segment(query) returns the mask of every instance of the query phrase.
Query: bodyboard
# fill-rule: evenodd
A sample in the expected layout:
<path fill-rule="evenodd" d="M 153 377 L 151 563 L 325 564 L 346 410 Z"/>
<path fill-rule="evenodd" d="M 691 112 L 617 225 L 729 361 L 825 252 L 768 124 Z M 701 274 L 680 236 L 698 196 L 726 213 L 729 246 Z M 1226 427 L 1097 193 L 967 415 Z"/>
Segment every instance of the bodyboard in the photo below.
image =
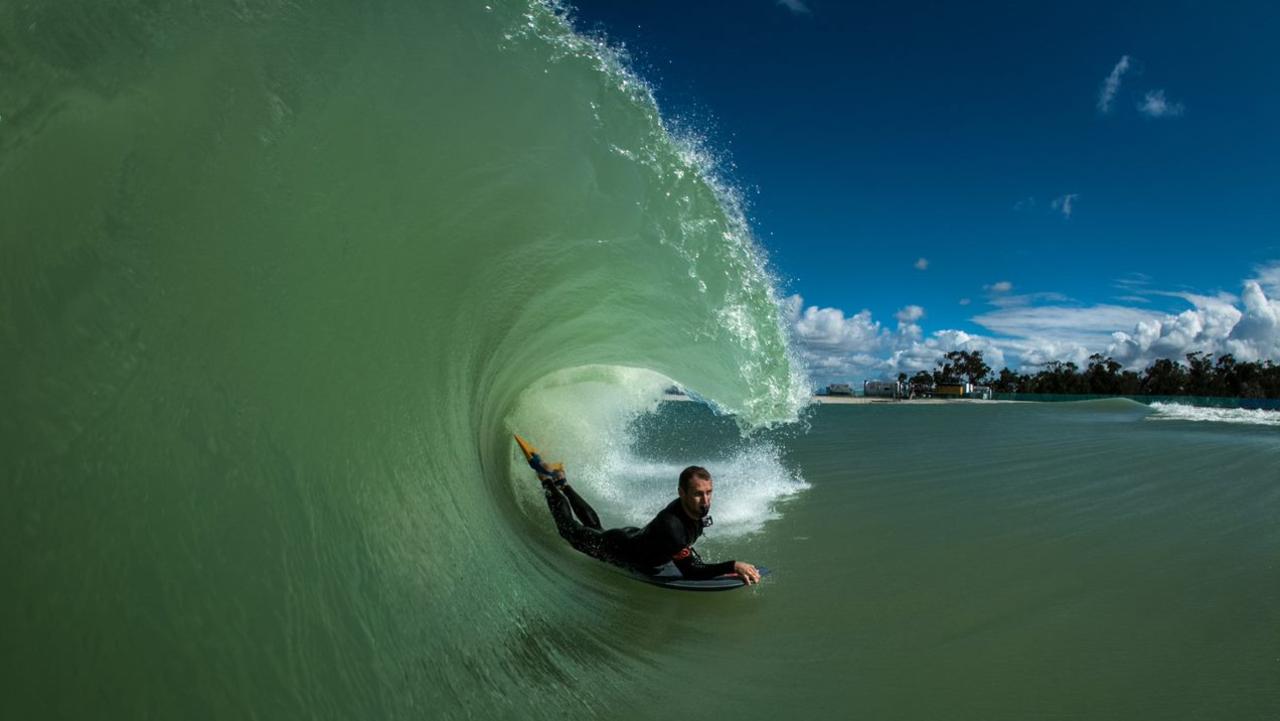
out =
<path fill-rule="evenodd" d="M 703 580 L 696 580 L 686 579 L 671 562 L 661 567 L 656 574 L 646 574 L 635 571 L 627 571 L 627 575 L 636 580 L 664 588 L 675 590 L 708 592 L 733 590 L 747 585 L 743 579 L 734 573 Z M 770 574 L 769 569 L 762 567 L 756 567 L 762 578 Z"/>

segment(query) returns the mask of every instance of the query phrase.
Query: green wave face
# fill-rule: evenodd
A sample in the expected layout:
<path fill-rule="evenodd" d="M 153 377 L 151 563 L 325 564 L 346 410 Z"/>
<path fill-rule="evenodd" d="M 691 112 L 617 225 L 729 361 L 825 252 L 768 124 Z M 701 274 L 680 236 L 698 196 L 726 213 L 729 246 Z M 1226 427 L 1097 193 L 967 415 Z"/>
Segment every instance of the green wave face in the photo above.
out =
<path fill-rule="evenodd" d="M 161 8 L 158 4 L 0 5 L 0 61 L 9 69 L 0 98 L 0 394 L 0 465 L 8 501 L 0 515 L 0 557 L 11 586 L 5 644 L 24 662 L 9 670 L 16 707 L 30 717 L 225 717 L 562 716 L 569 708 L 608 713 L 641 677 L 663 677 L 631 642 L 671 615 L 670 598 L 621 595 L 615 578 L 567 559 L 515 462 L 509 432 L 518 430 L 586 475 L 614 508 L 641 513 L 604 475 L 634 419 L 674 380 L 752 427 L 793 420 L 807 388 L 789 354 L 770 281 L 732 193 L 715 183 L 702 152 L 666 131 L 648 90 L 600 43 L 573 33 L 558 10 L 540 3 L 492 2 L 232 3 Z"/>

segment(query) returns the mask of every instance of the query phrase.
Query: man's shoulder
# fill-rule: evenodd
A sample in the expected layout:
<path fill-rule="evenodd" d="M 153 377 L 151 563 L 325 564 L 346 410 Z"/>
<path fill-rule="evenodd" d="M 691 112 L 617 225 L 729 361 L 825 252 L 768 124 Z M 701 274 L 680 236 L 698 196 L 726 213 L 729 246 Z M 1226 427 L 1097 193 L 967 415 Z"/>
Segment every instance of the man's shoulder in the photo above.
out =
<path fill-rule="evenodd" d="M 683 535 L 684 525 L 680 516 L 679 499 L 676 499 L 661 510 L 655 517 L 650 525 L 662 530 L 671 532 L 677 535 Z"/>

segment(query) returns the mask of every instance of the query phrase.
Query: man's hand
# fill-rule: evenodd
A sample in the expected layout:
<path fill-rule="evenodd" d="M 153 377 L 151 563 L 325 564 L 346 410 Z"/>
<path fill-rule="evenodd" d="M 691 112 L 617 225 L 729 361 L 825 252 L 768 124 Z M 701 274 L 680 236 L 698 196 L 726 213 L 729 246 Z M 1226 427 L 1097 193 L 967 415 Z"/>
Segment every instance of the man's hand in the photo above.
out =
<path fill-rule="evenodd" d="M 756 567 L 748 563 L 742 562 L 734 562 L 734 572 L 738 575 L 749 585 L 759 583 L 760 579 L 760 575 Z"/>

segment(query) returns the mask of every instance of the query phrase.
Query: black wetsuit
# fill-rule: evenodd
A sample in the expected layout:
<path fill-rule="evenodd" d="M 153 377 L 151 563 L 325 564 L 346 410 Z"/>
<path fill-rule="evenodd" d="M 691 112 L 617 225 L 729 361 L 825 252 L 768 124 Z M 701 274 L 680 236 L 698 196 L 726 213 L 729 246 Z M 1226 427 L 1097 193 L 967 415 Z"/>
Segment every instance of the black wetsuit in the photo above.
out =
<path fill-rule="evenodd" d="M 632 527 L 603 530 L 595 512 L 570 486 L 559 486 L 546 489 L 547 502 L 560 534 L 577 550 L 598 559 L 647 574 L 657 573 L 660 567 L 673 562 L 685 578 L 700 580 L 733 573 L 734 560 L 705 565 L 691 545 L 702 535 L 702 522 L 688 517 L 683 511 L 678 498 L 669 504 L 643 529 Z"/>

